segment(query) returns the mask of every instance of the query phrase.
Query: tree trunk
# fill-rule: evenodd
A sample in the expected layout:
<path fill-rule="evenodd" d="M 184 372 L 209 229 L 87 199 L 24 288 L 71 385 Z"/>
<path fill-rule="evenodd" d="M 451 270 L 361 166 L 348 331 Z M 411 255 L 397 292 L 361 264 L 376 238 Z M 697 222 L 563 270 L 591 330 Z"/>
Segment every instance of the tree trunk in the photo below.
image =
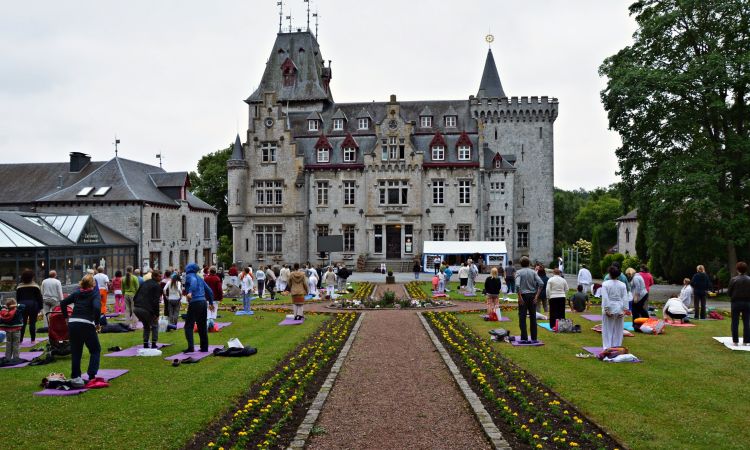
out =
<path fill-rule="evenodd" d="M 735 275 L 735 269 L 737 262 L 737 254 L 735 245 L 733 241 L 727 241 L 727 267 L 729 274 L 730 278 Z"/>

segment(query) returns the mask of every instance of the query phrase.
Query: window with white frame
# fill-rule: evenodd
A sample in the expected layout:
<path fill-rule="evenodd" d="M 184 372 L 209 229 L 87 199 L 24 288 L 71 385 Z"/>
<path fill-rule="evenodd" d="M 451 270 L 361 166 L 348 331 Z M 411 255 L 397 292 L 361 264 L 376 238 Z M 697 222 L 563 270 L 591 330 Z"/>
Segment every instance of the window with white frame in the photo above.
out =
<path fill-rule="evenodd" d="M 490 216 L 490 222 L 489 233 L 491 241 L 505 241 L 505 232 L 504 228 L 505 222 L 505 216 Z"/>
<path fill-rule="evenodd" d="M 343 226 L 343 252 L 355 252 L 355 225 L 350 224 Z"/>
<path fill-rule="evenodd" d="M 257 204 L 259 206 L 279 206 L 282 204 L 283 190 L 281 181 L 262 180 L 255 183 Z"/>
<path fill-rule="evenodd" d="M 445 147 L 443 146 L 433 146 L 432 149 L 432 158 L 430 158 L 434 161 L 444 160 L 445 158 Z"/>
<path fill-rule="evenodd" d="M 528 248 L 529 244 L 529 223 L 519 223 L 516 225 L 517 229 L 517 248 Z"/>
<path fill-rule="evenodd" d="M 343 148 L 343 158 L 344 162 L 355 162 L 356 160 L 356 148 L 352 147 L 347 147 Z"/>
<path fill-rule="evenodd" d="M 317 181 L 317 206 L 328 206 L 329 188 L 329 181 Z"/>
<path fill-rule="evenodd" d="M 344 206 L 353 206 L 355 203 L 355 180 L 344 180 L 343 183 L 344 198 L 343 201 Z"/>
<path fill-rule="evenodd" d="M 459 205 L 469 205 L 471 202 L 471 180 L 459 180 Z"/>
<path fill-rule="evenodd" d="M 471 225 L 469 224 L 459 224 L 458 227 L 458 241 L 470 241 L 471 233 Z"/>
<path fill-rule="evenodd" d="M 435 241 L 444 241 L 445 239 L 445 225 L 440 224 L 442 225 L 432 225 L 432 240 Z"/>
<path fill-rule="evenodd" d="M 444 121 L 445 119 L 445 127 L 456 128 L 457 118 L 456 116 L 449 115 L 451 116 L 445 116 Z"/>
<path fill-rule="evenodd" d="M 317 153 L 317 162 L 320 163 L 326 163 L 330 161 L 330 150 L 327 148 L 320 147 L 322 148 L 318 148 Z"/>
<path fill-rule="evenodd" d="M 319 121 L 316 119 L 309 119 L 308 122 L 308 131 L 318 131 L 319 129 Z"/>
<path fill-rule="evenodd" d="M 420 126 L 423 128 L 431 128 L 432 126 L 432 116 L 420 116 Z"/>
<path fill-rule="evenodd" d="M 282 253 L 282 225 L 256 225 L 256 236 L 257 252 L 262 253 Z"/>
<path fill-rule="evenodd" d="M 276 163 L 276 158 L 277 144 L 274 142 L 262 142 L 261 147 L 262 163 Z"/>
<path fill-rule="evenodd" d="M 358 129 L 360 130 L 364 130 L 369 129 L 369 118 L 358 118 Z"/>
<path fill-rule="evenodd" d="M 396 137 L 389 137 L 389 159 L 392 160 L 397 160 L 399 155 L 398 152 L 398 138 Z"/>
<path fill-rule="evenodd" d="M 388 159 L 388 141 L 387 139 L 383 139 L 381 143 L 381 147 L 382 151 L 381 158 L 382 161 L 387 161 Z"/>
<path fill-rule="evenodd" d="M 433 205 L 444 205 L 444 192 L 445 184 L 444 180 L 433 180 L 432 185 L 432 201 Z"/>
<path fill-rule="evenodd" d="M 340 118 L 335 118 L 337 119 L 333 119 L 333 130 L 336 131 L 340 131 L 344 129 L 344 120 Z"/>
<path fill-rule="evenodd" d="M 458 159 L 461 161 L 465 161 L 470 160 L 471 156 L 471 147 L 469 146 L 463 145 L 458 147 Z"/>
<path fill-rule="evenodd" d="M 408 202 L 408 180 L 381 180 L 379 183 L 379 205 L 406 205 Z"/>

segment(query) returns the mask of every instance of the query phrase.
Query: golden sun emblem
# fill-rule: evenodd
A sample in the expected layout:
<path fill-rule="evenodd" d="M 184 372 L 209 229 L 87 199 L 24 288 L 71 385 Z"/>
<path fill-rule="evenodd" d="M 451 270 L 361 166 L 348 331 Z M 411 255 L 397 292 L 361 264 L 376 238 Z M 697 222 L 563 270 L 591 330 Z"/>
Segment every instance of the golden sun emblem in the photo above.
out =
<path fill-rule="evenodd" d="M 489 44 L 491 44 L 494 40 L 494 36 L 492 34 L 488 34 L 487 36 L 486 34 L 485 41 Z"/>

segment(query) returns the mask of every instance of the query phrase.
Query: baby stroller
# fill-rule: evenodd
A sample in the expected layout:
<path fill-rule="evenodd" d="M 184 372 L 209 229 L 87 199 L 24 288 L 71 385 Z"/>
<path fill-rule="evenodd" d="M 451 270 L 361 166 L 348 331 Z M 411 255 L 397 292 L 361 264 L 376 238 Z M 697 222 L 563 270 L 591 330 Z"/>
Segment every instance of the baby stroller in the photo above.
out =
<path fill-rule="evenodd" d="M 48 352 L 55 356 L 65 356 L 71 353 L 69 338 L 69 333 L 68 324 L 61 311 L 61 306 L 57 305 L 51 311 L 47 313 L 49 328 L 48 335 L 49 337 Z M 73 309 L 72 306 L 67 306 L 67 316 L 71 317 Z"/>

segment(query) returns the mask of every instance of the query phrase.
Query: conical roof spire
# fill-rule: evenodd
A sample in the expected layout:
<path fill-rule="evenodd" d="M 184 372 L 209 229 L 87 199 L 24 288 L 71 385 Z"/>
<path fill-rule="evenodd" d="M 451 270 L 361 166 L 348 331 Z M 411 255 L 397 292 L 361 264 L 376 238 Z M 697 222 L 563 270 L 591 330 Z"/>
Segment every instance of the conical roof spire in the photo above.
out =
<path fill-rule="evenodd" d="M 477 97 L 500 98 L 505 98 L 506 96 L 502 86 L 495 62 L 491 49 L 489 48 L 485 64 Z"/>
<path fill-rule="evenodd" d="M 237 134 L 235 142 L 233 146 L 233 149 L 231 159 L 234 160 L 244 160 L 243 151 L 241 142 L 239 134 Z"/>

